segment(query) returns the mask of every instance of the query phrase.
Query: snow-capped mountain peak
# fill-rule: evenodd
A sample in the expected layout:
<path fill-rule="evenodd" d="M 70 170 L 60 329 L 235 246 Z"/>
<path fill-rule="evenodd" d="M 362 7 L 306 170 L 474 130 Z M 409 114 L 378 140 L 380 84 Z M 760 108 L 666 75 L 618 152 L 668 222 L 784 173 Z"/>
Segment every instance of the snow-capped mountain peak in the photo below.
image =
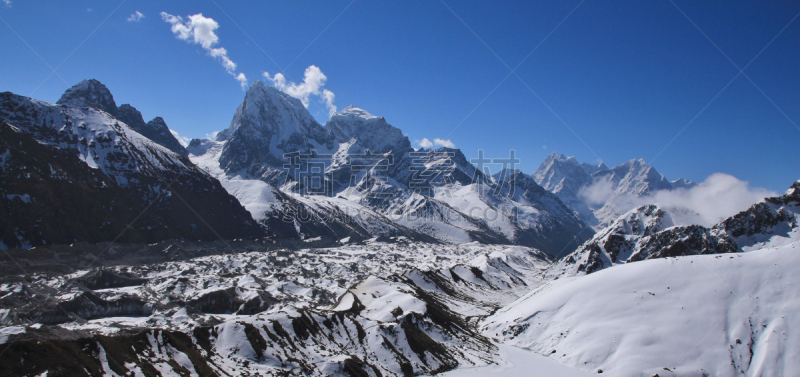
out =
<path fill-rule="evenodd" d="M 356 117 L 364 119 L 383 118 L 381 117 L 375 116 L 371 114 L 365 110 L 359 107 L 353 105 L 349 105 L 341 111 L 334 113 L 332 117 L 335 116 Z"/>
<path fill-rule="evenodd" d="M 401 130 L 387 123 L 384 117 L 375 116 L 363 109 L 351 105 L 344 109 L 332 115 L 325 127 L 337 142 L 344 143 L 355 137 L 361 146 L 375 152 L 387 152 L 392 151 L 396 154 L 401 155 L 410 148 L 410 143 Z"/>

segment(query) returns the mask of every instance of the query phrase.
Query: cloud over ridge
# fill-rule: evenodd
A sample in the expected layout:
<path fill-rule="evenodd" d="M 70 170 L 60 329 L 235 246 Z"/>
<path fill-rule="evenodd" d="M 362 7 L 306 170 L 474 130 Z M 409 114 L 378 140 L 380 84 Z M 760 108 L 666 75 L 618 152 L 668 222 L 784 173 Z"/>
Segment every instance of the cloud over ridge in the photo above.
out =
<path fill-rule="evenodd" d="M 721 173 L 713 173 L 702 182 L 692 188 L 681 188 L 670 190 L 660 190 L 641 197 L 630 195 L 624 195 L 614 196 L 615 187 L 613 183 L 605 180 L 598 180 L 580 190 L 579 197 L 588 204 L 594 206 L 601 205 L 608 200 L 623 213 L 640 206 L 650 204 L 655 204 L 668 208 L 693 211 L 696 215 L 688 222 L 709 227 L 748 208 L 755 203 L 767 197 L 777 196 L 778 193 L 765 189 L 756 187 L 750 187 L 748 182 L 740 180 L 732 175 Z"/>

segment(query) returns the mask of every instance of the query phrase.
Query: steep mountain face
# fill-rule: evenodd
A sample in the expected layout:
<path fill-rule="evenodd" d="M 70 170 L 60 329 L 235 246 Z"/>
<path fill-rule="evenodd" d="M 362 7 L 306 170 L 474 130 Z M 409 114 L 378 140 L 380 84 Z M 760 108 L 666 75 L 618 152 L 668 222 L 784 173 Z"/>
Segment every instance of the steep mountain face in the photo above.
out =
<path fill-rule="evenodd" d="M 796 182 L 783 196 L 763 199 L 748 209 L 720 222 L 709 229 L 698 225 L 688 225 L 680 220 L 687 219 L 686 213 L 678 213 L 676 209 L 663 208 L 656 205 L 646 205 L 630 211 L 601 231 L 571 254 L 555 263 L 545 274 L 550 278 L 588 274 L 616 265 L 649 259 L 701 254 L 732 253 L 788 244 L 799 240 L 798 219 L 800 212 L 800 183 Z"/>
<path fill-rule="evenodd" d="M 264 167 L 281 167 L 285 163 L 284 154 L 292 152 L 307 152 L 314 149 L 322 153 L 328 152 L 335 146 L 327 131 L 322 128 L 304 107 L 300 101 L 260 81 L 255 81 L 247 92 L 244 100 L 237 109 L 229 128 L 217 134 L 216 141 L 226 141 L 219 159 L 220 167 L 228 173 L 244 171 L 255 176 Z"/>
<path fill-rule="evenodd" d="M 333 225 L 326 235 L 330 237 L 350 237 L 354 226 L 374 236 L 394 236 L 402 233 L 417 240 L 431 239 L 443 242 L 464 242 L 511 243 L 534 246 L 553 254 L 570 251 L 594 234 L 554 196 L 523 175 L 511 177 L 515 188 L 520 185 L 519 193 L 508 189 L 509 182 L 498 182 L 475 169 L 458 149 L 414 150 L 400 130 L 362 109 L 351 106 L 333 115 L 324 127 L 320 126 L 298 100 L 257 81 L 250 87 L 229 128 L 219 134 L 215 141 L 193 141 L 189 149 L 193 161 L 221 180 L 251 211 L 256 219 L 285 218 L 286 208 L 296 208 L 289 213 L 309 213 L 314 218 L 326 218 Z M 321 233 L 305 229 L 308 223 L 292 220 L 299 235 Z M 244 182 L 258 180 L 268 185 Z"/>
<path fill-rule="evenodd" d="M 117 119 L 125 123 L 139 133 L 158 144 L 163 146 L 170 150 L 183 156 L 188 158 L 188 153 L 185 147 L 183 147 L 170 131 L 163 118 L 157 117 L 150 121 L 145 123 L 140 112 L 132 106 L 128 104 L 123 104 L 117 108 Z"/>
<path fill-rule="evenodd" d="M 545 159 L 532 177 L 536 182 L 547 190 L 557 195 L 562 195 L 565 197 L 577 197 L 580 189 L 591 182 L 592 174 L 602 170 L 608 170 L 608 167 L 602 162 L 596 166 L 585 163 L 579 163 L 575 157 L 562 155 L 554 152 Z"/>
<path fill-rule="evenodd" d="M 32 246 L 55 242 L 94 241 L 113 240 L 118 234 L 124 242 L 149 242 L 172 238 L 212 239 L 260 236 L 264 233 L 234 197 L 230 196 L 218 182 L 185 158 L 145 138 L 106 112 L 88 107 L 77 108 L 51 104 L 6 92 L 0 94 L 0 119 L 26 134 L 15 138 L 30 138 L 37 143 L 23 142 L 26 148 L 6 144 L 3 172 L 8 178 L 3 181 L 4 190 L 12 190 L 3 197 L 8 213 L 2 223 L 14 225 L 3 229 L 5 247 Z M 68 100 L 75 101 L 76 91 L 72 91 Z M 57 188 L 66 191 L 56 195 Z"/>
<path fill-rule="evenodd" d="M 106 86 L 97 80 L 93 79 L 84 80 L 67 90 L 56 103 L 60 105 L 64 105 L 69 107 L 76 108 L 89 107 L 104 111 L 113 116 L 117 115 L 117 106 L 113 96 Z"/>
<path fill-rule="evenodd" d="M 57 104 L 75 108 L 81 108 L 86 107 L 101 110 L 111 115 L 124 123 L 137 132 L 151 140 L 183 156 L 189 155 L 186 150 L 169 130 L 163 118 L 157 117 L 146 124 L 141 114 L 137 109 L 127 103 L 118 107 L 111 93 L 106 86 L 96 79 L 84 80 L 67 90 L 57 102 Z"/>
<path fill-rule="evenodd" d="M 112 239 L 123 230 L 126 224 L 108 222 L 115 218 L 133 218 L 137 215 L 130 208 L 142 206 L 140 202 L 133 199 L 112 180 L 98 170 L 90 168 L 71 151 L 41 144 L 19 129 L 0 121 L 0 213 L 0 228 L 3 232 L 0 236 L 0 248 L 28 248 L 33 245 L 74 243 L 77 239 L 93 242 Z M 127 234 L 128 239 L 146 239 L 145 235 L 135 235 L 142 232 L 140 227 L 136 227 Z M 144 219 L 138 225 L 153 226 L 153 219 Z"/>
<path fill-rule="evenodd" d="M 597 166 L 578 162 L 575 158 L 553 153 L 547 157 L 533 176 L 534 180 L 548 191 L 555 194 L 588 224 L 599 230 L 608 225 L 616 218 L 635 207 L 636 199 L 650 195 L 660 190 L 687 189 L 695 186 L 695 183 L 681 178 L 671 182 L 641 159 L 631 160 L 610 169 L 602 163 Z"/>

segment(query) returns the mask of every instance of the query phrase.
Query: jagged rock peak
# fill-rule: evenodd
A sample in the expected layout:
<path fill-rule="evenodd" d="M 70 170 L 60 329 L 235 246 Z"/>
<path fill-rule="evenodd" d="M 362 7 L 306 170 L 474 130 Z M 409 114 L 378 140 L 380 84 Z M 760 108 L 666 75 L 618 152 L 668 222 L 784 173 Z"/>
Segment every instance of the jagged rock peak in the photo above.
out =
<path fill-rule="evenodd" d="M 167 127 L 166 123 L 162 117 L 158 116 L 148 122 L 147 123 L 155 126 L 167 128 Z"/>
<path fill-rule="evenodd" d="M 237 109 L 229 128 L 217 134 L 216 141 L 227 141 L 241 127 L 250 127 L 257 133 L 267 132 L 275 136 L 278 141 L 298 132 L 304 133 L 310 129 L 320 127 L 300 100 L 262 82 L 258 79 L 250 87 L 246 93 L 244 100 Z"/>
<path fill-rule="evenodd" d="M 57 102 L 57 104 L 66 105 L 70 107 L 89 107 L 101 110 L 113 115 L 117 114 L 117 106 L 111 93 L 106 86 L 97 80 L 93 79 L 84 80 L 70 88 L 65 92 Z"/>
<path fill-rule="evenodd" d="M 188 152 L 184 146 L 177 140 L 170 130 L 162 117 L 156 117 L 147 123 L 141 130 L 137 129 L 137 131 L 141 133 L 155 142 L 183 156 L 188 156 Z"/>
<path fill-rule="evenodd" d="M 117 118 L 136 130 L 139 131 L 138 128 L 145 124 L 142 114 L 134 107 L 129 104 L 123 104 L 118 107 L 116 117 Z"/>

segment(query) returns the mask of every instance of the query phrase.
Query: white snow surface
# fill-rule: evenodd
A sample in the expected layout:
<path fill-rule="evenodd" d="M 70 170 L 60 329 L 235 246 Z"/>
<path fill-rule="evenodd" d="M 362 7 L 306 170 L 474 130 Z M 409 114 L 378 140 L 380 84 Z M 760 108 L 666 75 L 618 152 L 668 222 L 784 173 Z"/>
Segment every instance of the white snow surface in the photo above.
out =
<path fill-rule="evenodd" d="M 650 260 L 617 266 L 585 276 L 561 279 L 545 284 L 489 317 L 482 324 L 483 333 L 507 344 L 528 349 L 568 365 L 593 373 L 599 370 L 614 376 L 741 376 L 779 376 L 800 374 L 800 276 L 796 272 L 800 262 L 800 244 L 796 243 L 739 254 L 709 255 Z"/>
<path fill-rule="evenodd" d="M 492 376 L 515 377 L 586 377 L 585 373 L 579 369 L 570 367 L 562 364 L 549 358 L 527 350 L 512 346 L 502 344 L 499 345 L 500 353 L 499 355 L 500 359 L 496 360 L 497 364 L 480 367 L 461 367 L 449 372 L 440 374 L 441 377 L 473 377 Z"/>

